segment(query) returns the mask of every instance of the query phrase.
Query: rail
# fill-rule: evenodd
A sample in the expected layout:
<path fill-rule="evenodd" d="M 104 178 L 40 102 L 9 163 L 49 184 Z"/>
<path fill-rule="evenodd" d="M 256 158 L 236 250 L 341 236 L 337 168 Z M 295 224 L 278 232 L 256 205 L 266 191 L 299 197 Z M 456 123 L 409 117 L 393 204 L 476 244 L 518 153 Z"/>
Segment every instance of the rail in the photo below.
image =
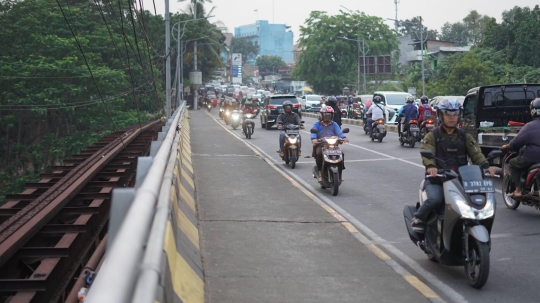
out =
<path fill-rule="evenodd" d="M 180 126 L 186 109 L 185 101 L 176 111 L 167 124 L 169 128 L 161 145 L 152 160 L 146 176 L 136 191 L 132 202 L 114 238 L 109 237 L 111 244 L 106 254 L 105 259 L 85 299 L 84 303 L 101 303 L 154 302 L 157 288 L 160 280 L 163 254 L 163 246 L 165 227 L 170 210 L 169 194 L 173 183 L 173 170 L 179 148 L 178 143 L 181 136 Z"/>

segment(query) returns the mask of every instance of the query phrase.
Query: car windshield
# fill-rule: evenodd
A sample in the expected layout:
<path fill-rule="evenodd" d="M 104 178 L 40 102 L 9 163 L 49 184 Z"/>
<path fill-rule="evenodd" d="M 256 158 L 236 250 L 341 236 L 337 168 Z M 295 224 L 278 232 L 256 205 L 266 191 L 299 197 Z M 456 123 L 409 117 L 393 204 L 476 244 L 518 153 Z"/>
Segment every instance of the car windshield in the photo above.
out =
<path fill-rule="evenodd" d="M 286 97 L 282 98 L 271 98 L 269 102 L 269 104 L 276 105 L 282 105 L 284 101 L 289 101 L 294 104 L 297 104 L 298 102 L 299 101 L 295 98 L 297 97 Z"/>
<path fill-rule="evenodd" d="M 406 103 L 405 101 L 405 97 L 408 95 L 405 93 L 401 94 L 388 94 L 384 97 L 386 97 L 386 104 L 391 105 L 402 105 Z"/>
<path fill-rule="evenodd" d="M 319 96 L 307 96 L 306 99 L 306 101 L 320 101 L 323 99 Z"/>

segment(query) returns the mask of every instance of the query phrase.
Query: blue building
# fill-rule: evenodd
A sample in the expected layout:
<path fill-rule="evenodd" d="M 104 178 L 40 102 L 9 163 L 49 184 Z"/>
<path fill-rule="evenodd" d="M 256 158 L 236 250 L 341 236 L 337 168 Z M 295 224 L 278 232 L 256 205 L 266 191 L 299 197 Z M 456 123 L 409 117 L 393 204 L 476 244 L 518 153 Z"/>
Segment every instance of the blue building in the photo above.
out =
<path fill-rule="evenodd" d="M 254 43 L 254 45 L 259 47 L 259 55 L 279 56 L 287 63 L 294 63 L 293 34 L 285 24 L 271 24 L 266 20 L 259 20 L 254 24 L 234 28 L 234 34 L 235 38 L 245 38 Z"/>

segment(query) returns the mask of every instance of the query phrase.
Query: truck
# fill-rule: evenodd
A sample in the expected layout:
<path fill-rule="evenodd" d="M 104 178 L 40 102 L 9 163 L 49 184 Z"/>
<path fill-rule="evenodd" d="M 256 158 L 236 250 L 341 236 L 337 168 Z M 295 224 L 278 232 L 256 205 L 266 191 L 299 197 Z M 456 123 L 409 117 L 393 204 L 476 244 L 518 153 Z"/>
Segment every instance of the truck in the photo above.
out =
<path fill-rule="evenodd" d="M 468 91 L 463 104 L 463 113 L 461 126 L 465 132 L 470 133 L 478 142 L 484 155 L 488 155 L 491 150 L 500 149 L 501 146 L 509 143 L 526 123 L 532 120 L 529 108 L 531 101 L 540 96 L 540 84 L 497 84 L 472 88 Z M 492 165 L 501 167 L 502 163 L 502 158 L 494 159 Z"/>

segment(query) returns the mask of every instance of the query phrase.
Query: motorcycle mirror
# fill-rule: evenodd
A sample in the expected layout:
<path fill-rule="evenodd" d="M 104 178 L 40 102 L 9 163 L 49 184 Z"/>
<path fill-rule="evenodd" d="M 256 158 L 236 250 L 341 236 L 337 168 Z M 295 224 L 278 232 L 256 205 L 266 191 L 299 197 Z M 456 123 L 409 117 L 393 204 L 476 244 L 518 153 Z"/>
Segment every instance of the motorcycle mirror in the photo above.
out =
<path fill-rule="evenodd" d="M 435 156 L 433 152 L 429 150 L 421 150 L 420 152 L 422 156 L 427 158 L 429 159 L 433 159 Z"/>
<path fill-rule="evenodd" d="M 349 133 L 349 128 L 345 128 L 341 131 L 344 133 Z"/>
<path fill-rule="evenodd" d="M 318 130 L 314 128 L 313 127 L 310 131 L 310 133 L 316 133 L 314 134 L 318 133 Z"/>

